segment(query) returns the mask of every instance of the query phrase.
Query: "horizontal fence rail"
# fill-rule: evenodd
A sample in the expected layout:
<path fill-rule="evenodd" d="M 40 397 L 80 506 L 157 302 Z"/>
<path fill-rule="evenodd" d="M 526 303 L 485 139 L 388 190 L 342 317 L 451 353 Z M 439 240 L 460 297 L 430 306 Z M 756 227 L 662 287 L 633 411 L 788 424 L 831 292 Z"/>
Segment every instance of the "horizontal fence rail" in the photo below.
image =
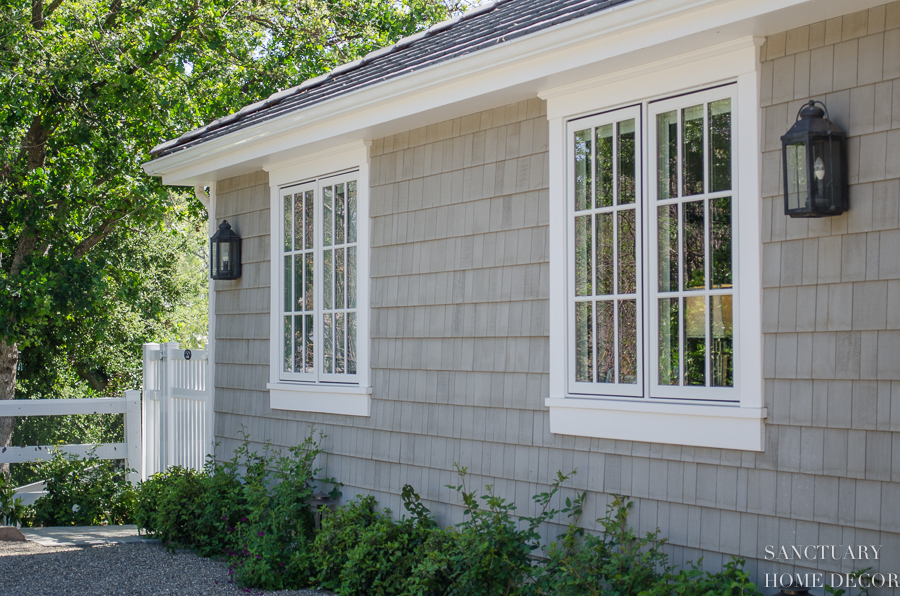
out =
<path fill-rule="evenodd" d="M 0 417 L 48 416 L 99 414 L 124 414 L 125 443 L 64 445 L 52 446 L 43 445 L 0 448 L 0 463 L 23 463 L 51 459 L 53 449 L 84 458 L 94 449 L 94 456 L 100 459 L 126 459 L 126 467 L 136 471 L 128 475 L 130 481 L 135 482 L 141 478 L 143 470 L 141 416 L 141 392 L 136 390 L 126 391 L 123 397 L 76 399 L 6 400 L 0 402 Z"/>

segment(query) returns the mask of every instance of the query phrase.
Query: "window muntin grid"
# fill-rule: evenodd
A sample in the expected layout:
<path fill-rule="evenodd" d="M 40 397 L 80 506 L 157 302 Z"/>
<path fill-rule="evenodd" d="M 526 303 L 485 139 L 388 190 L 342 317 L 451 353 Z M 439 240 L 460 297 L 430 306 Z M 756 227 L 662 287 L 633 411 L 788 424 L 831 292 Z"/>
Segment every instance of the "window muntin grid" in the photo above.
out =
<path fill-rule="evenodd" d="M 282 238 L 283 252 L 282 307 L 283 341 L 281 379 L 325 382 L 353 382 L 357 380 L 357 325 L 358 315 L 357 292 L 357 271 L 358 259 L 357 226 L 358 175 L 353 173 L 325 178 L 281 189 L 283 223 Z"/>
<path fill-rule="evenodd" d="M 570 123 L 571 191 L 568 209 L 572 241 L 569 248 L 571 280 L 569 291 L 571 308 L 570 319 L 572 359 L 570 369 L 570 388 L 573 393 L 602 393 L 626 396 L 639 396 L 642 391 L 642 328 L 639 295 L 642 282 L 640 221 L 640 109 L 630 108 Z"/>

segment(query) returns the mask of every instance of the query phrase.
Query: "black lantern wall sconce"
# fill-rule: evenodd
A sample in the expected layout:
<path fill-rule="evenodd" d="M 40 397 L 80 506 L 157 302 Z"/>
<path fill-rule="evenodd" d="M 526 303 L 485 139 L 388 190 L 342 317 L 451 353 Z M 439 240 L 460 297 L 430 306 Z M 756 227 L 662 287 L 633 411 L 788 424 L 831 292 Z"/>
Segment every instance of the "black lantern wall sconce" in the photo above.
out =
<path fill-rule="evenodd" d="M 213 280 L 234 280 L 241 277 L 241 239 L 232 229 L 230 224 L 225 220 L 219 225 L 218 230 L 210 239 L 210 275 Z"/>
<path fill-rule="evenodd" d="M 849 209 L 847 166 L 846 134 L 831 121 L 824 103 L 812 100 L 800 109 L 794 124 L 782 138 L 783 154 L 785 214 L 794 217 L 818 217 L 838 215 Z"/>

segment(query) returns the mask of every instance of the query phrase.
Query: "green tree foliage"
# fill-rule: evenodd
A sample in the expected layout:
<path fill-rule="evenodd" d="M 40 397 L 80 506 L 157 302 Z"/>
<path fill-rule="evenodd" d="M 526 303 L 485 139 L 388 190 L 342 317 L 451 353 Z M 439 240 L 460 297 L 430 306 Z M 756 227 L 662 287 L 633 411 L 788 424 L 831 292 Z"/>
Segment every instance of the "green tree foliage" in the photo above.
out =
<path fill-rule="evenodd" d="M 51 356 L 81 350 L 92 357 L 86 362 L 73 361 L 76 372 L 89 383 L 96 353 L 90 342 L 93 321 L 103 324 L 111 319 L 97 314 L 134 306 L 127 291 L 110 300 L 110 287 L 122 281 L 116 275 L 152 276 L 155 271 L 120 271 L 132 243 L 140 243 L 172 213 L 174 200 L 159 180 L 145 176 L 140 168 L 154 145 L 416 31 L 458 9 L 461 2 L 441 0 L 187 0 L 4 0 L 0 20 L 0 135 L 4 140 L 0 153 L 0 399 L 13 399 L 19 348 L 39 348 Z M 9 445 L 14 421 L 0 417 L 0 447 Z"/>

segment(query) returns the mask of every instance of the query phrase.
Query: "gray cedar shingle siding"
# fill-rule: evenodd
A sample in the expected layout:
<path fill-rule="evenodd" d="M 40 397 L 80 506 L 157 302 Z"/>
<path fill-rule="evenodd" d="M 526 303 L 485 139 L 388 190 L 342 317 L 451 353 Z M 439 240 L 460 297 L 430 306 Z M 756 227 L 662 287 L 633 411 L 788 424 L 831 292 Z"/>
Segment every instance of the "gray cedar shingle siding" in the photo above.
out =
<path fill-rule="evenodd" d="M 705 566 L 718 567 L 730 554 L 746 557 L 752 573 L 791 571 L 791 567 L 758 560 L 767 544 L 882 544 L 882 571 L 900 572 L 900 359 L 900 175 L 896 148 L 900 143 L 900 2 L 769 37 L 762 54 L 763 163 L 763 274 L 766 404 L 769 409 L 766 452 L 756 453 L 551 435 L 543 400 L 548 393 L 547 124 L 543 104 L 536 99 L 375 140 L 372 146 L 372 417 L 362 418 L 271 411 L 268 407 L 268 192 L 265 174 L 219 182 L 217 216 L 233 222 L 249 244 L 244 271 L 259 271 L 234 282 L 217 282 L 217 433 L 223 458 L 236 446 L 242 423 L 256 440 L 294 445 L 312 423 L 328 434 L 325 473 L 345 482 L 344 494 L 373 493 L 396 513 L 402 513 L 398 495 L 405 482 L 414 485 L 446 524 L 461 521 L 457 498 L 445 485 L 456 481 L 453 462 L 470 467 L 470 487 L 491 483 L 524 511 L 557 471 L 579 468 L 571 488 L 591 491 L 583 522 L 602 516 L 610 492 L 630 495 L 635 501 L 633 524 L 643 532 L 660 527 L 675 564 L 704 557 Z M 851 133 L 852 209 L 842 217 L 794 221 L 783 216 L 779 140 L 808 94 L 825 101 L 836 122 Z M 820 571 L 852 571 L 859 563 L 816 562 Z M 554 537 L 559 528 L 546 528 L 545 537 Z"/>

